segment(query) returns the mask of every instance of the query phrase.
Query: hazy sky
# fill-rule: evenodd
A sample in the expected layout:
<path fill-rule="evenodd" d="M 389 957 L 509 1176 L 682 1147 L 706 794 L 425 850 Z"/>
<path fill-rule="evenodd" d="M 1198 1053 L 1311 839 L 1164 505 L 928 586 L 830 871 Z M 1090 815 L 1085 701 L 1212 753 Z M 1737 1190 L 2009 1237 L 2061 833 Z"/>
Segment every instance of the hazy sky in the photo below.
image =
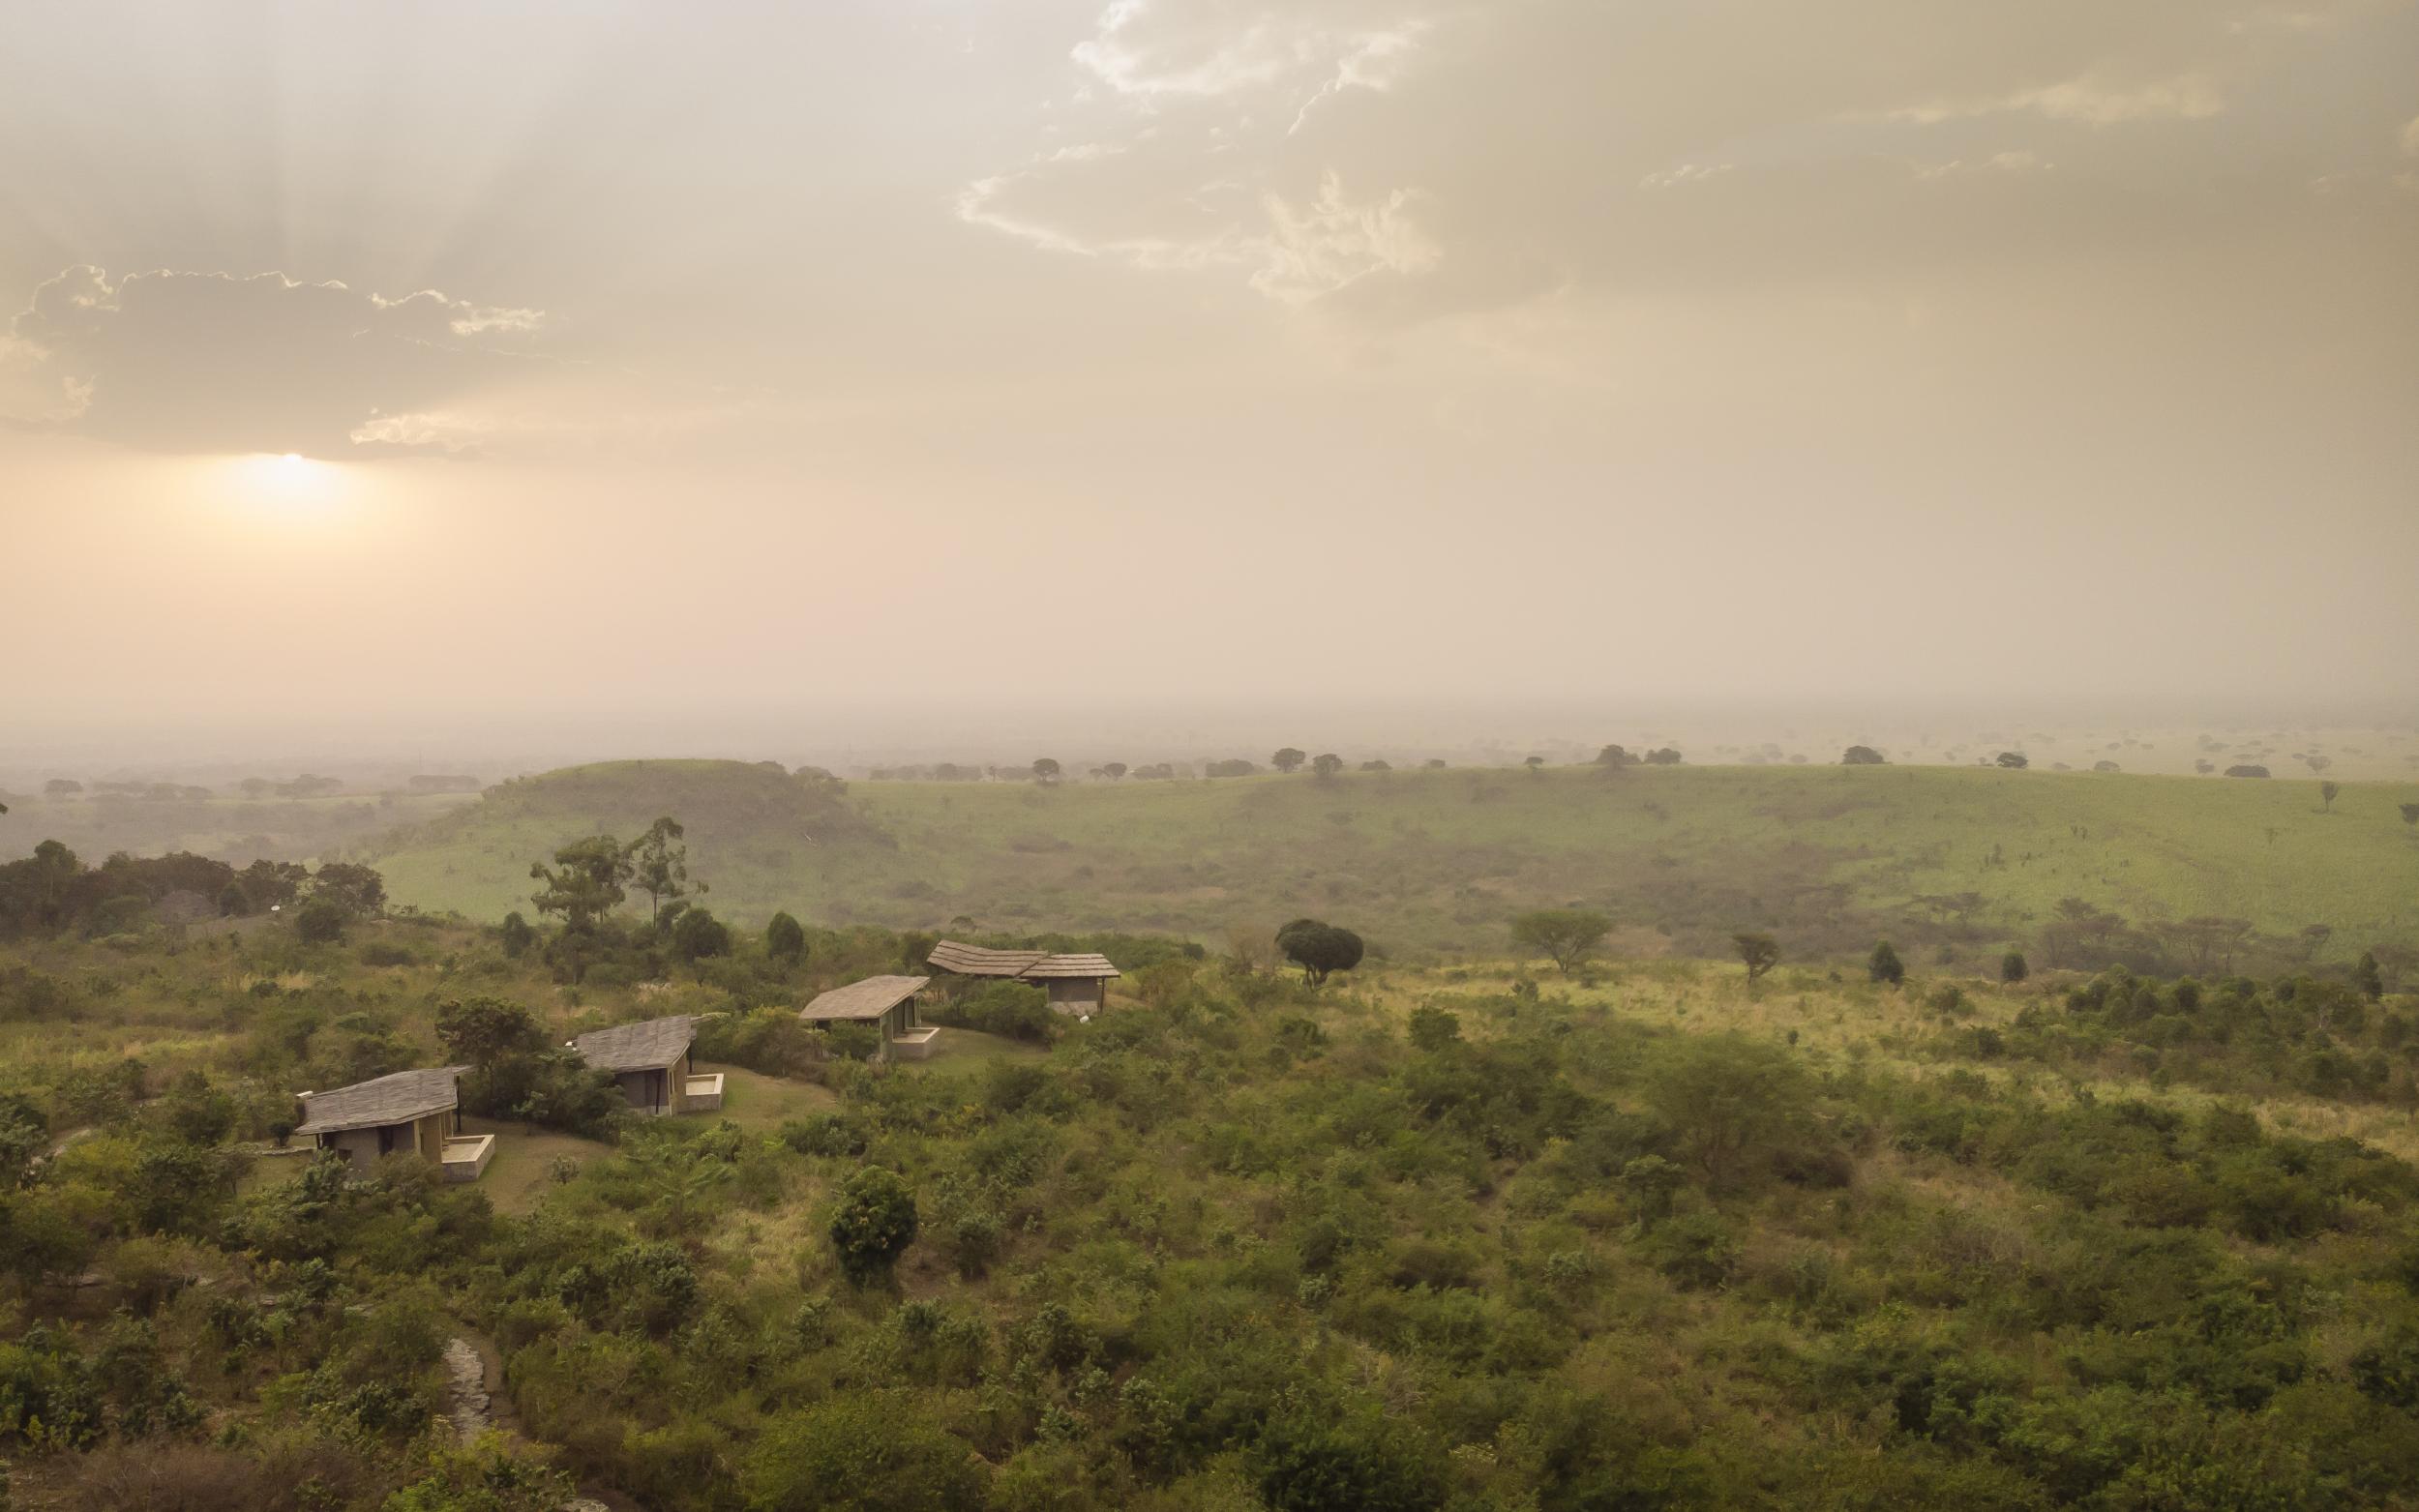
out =
<path fill-rule="evenodd" d="M 1 382 L 0 599 L 11 610 L 0 741 L 84 729 L 659 718 L 673 750 L 683 711 L 1520 700 L 2293 700 L 2419 705 L 2419 0 L 881 0 L 787 5 L 15 3 L 0 10 Z"/>

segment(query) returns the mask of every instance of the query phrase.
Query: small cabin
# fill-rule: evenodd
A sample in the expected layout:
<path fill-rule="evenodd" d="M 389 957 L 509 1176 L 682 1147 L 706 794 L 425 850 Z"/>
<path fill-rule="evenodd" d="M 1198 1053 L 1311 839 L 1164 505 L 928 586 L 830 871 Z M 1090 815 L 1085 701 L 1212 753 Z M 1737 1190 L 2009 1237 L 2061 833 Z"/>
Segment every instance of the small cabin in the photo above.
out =
<path fill-rule="evenodd" d="M 1004 950 L 942 940 L 930 952 L 927 963 L 939 971 L 958 976 L 1015 980 L 1045 988 L 1052 1010 L 1073 1017 L 1090 1017 L 1106 1006 L 1108 982 L 1121 974 L 1104 956 L 1094 953 L 1055 953 L 1036 950 Z"/>
<path fill-rule="evenodd" d="M 880 1058 L 926 1059 L 941 1029 L 922 1024 L 918 1011 L 918 994 L 931 983 L 928 977 L 886 975 L 865 979 L 824 992 L 799 1011 L 800 1020 L 820 1028 L 843 1022 L 877 1025 L 881 1034 Z"/>
<path fill-rule="evenodd" d="M 693 1077 L 691 1055 L 696 1034 L 696 1017 L 683 1015 L 609 1027 L 583 1034 L 567 1043 L 569 1048 L 592 1068 L 612 1074 L 632 1110 L 650 1115 L 668 1115 L 720 1107 L 721 1076 Z"/>
<path fill-rule="evenodd" d="M 463 1136 L 461 1129 L 458 1080 L 465 1066 L 406 1070 L 342 1088 L 297 1094 L 304 1115 L 295 1132 L 319 1149 L 333 1151 L 359 1172 L 376 1159 L 391 1155 L 412 1155 L 439 1166 L 448 1180 L 474 1180 L 493 1157 L 493 1135 Z"/>

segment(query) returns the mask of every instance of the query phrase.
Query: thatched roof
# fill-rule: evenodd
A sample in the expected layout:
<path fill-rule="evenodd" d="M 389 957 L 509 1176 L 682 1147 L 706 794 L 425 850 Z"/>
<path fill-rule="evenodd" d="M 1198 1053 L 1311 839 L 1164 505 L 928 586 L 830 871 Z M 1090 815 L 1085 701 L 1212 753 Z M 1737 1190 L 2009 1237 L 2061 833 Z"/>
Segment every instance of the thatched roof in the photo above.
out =
<path fill-rule="evenodd" d="M 296 1134 L 314 1135 L 410 1122 L 458 1106 L 457 1079 L 466 1065 L 403 1071 L 331 1091 L 300 1094 L 306 1115 Z"/>
<path fill-rule="evenodd" d="M 610 1027 L 581 1035 L 570 1042 L 570 1047 L 592 1068 L 616 1073 L 668 1068 L 689 1050 L 696 1037 L 695 1016 L 681 1015 Z"/>
<path fill-rule="evenodd" d="M 1001 950 L 944 940 L 935 946 L 928 956 L 928 964 L 940 970 L 965 975 L 1017 978 L 1047 958 L 1048 953 L 1037 950 Z"/>
<path fill-rule="evenodd" d="M 934 947 L 927 960 L 935 968 L 956 974 L 1028 980 L 1118 978 L 1121 973 L 1102 955 L 1091 953 L 1052 953 L 1036 950 L 1000 950 L 943 940 Z"/>
<path fill-rule="evenodd" d="M 1064 979 L 1104 979 L 1120 977 L 1120 973 L 1103 955 L 1092 953 L 1060 953 L 1051 955 L 1024 973 L 1023 980 Z"/>
<path fill-rule="evenodd" d="M 856 1022 L 876 1020 L 930 984 L 928 977 L 885 975 L 869 978 L 822 993 L 799 1012 L 800 1019 L 810 1022 Z"/>

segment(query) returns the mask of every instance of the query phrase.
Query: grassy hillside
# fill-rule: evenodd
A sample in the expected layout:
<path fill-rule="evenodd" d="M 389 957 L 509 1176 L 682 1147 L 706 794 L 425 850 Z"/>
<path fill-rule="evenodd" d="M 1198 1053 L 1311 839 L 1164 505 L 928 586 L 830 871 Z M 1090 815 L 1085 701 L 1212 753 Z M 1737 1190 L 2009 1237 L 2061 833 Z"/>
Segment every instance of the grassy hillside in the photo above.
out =
<path fill-rule="evenodd" d="M 2336 930 L 2320 960 L 2419 937 L 2419 844 L 2395 808 L 2414 795 L 2400 785 L 2348 785 L 2328 813 L 2314 784 L 1915 767 L 1475 770 L 1110 785 L 855 783 L 836 798 L 762 766 L 687 761 L 584 766 L 523 781 L 375 848 L 396 900 L 490 919 L 525 903 L 529 861 L 598 829 L 628 837 L 662 813 L 689 825 L 693 869 L 713 886 L 707 905 L 745 922 L 784 907 L 818 922 L 938 928 L 963 916 L 989 930 L 1162 930 L 1210 937 L 1311 912 L 1356 924 L 1381 947 L 1406 953 L 1502 950 L 1506 919 L 1524 908 L 1583 903 L 1622 921 L 1625 951 L 1722 954 L 1732 930 L 1772 929 L 1797 956 L 1858 949 L 1882 931 L 1972 960 L 2030 937 L 2062 899 L 2075 896 L 2141 923 L 2212 914 L 2238 917 L 2282 939 L 2318 922 Z M 1982 900 L 1963 915 L 1918 900 L 1969 892 Z"/>

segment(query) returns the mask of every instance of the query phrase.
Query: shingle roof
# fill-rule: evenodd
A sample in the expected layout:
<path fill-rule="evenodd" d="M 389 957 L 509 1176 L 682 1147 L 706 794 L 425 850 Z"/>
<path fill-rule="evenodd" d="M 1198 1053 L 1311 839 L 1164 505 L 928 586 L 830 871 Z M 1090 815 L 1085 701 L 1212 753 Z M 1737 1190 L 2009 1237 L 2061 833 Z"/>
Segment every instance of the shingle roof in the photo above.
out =
<path fill-rule="evenodd" d="M 589 1066 L 612 1073 L 668 1068 L 689 1050 L 696 1037 L 695 1016 L 680 1015 L 610 1027 L 583 1034 L 570 1042 L 570 1046 Z"/>
<path fill-rule="evenodd" d="M 929 977 L 885 975 L 869 978 L 822 993 L 800 1011 L 800 1019 L 812 1022 L 875 1020 L 929 984 Z"/>
<path fill-rule="evenodd" d="M 467 1066 L 407 1070 L 348 1086 L 322 1092 L 300 1094 L 306 1117 L 295 1133 L 313 1135 L 408 1122 L 458 1106 L 457 1078 Z"/>
<path fill-rule="evenodd" d="M 1118 969 L 1102 955 L 1091 953 L 1052 953 L 1035 950 L 1000 950 L 943 940 L 934 947 L 927 962 L 938 969 L 963 975 L 1000 977 L 1028 980 L 1120 977 Z"/>

